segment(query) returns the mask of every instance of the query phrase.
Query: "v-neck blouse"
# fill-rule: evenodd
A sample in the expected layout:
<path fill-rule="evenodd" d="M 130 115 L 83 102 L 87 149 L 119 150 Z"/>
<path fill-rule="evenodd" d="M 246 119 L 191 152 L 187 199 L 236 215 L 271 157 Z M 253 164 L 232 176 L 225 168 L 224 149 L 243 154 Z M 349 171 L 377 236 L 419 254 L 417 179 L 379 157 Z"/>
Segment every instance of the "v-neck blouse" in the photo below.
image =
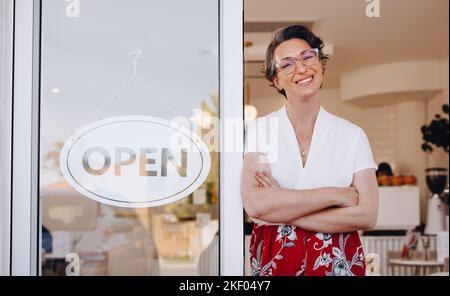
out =
<path fill-rule="evenodd" d="M 263 154 L 265 160 L 269 165 L 272 176 L 277 180 L 281 187 L 293 189 L 311 189 L 330 186 L 341 187 L 346 187 L 351 185 L 355 173 L 367 168 L 377 169 L 368 139 L 364 131 L 356 125 L 344 119 L 327 112 L 324 108 L 320 107 L 314 128 L 307 160 L 303 168 L 299 147 L 293 126 L 287 114 L 285 105 L 278 110 L 249 122 L 246 126 L 245 137 L 245 153 L 258 152 Z"/>

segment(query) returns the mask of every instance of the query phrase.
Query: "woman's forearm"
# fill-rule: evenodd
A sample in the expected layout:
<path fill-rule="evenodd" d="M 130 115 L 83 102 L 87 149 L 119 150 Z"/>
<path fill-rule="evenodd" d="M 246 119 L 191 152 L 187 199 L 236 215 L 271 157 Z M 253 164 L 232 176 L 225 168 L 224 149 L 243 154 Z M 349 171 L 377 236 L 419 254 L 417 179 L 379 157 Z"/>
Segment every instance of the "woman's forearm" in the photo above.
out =
<path fill-rule="evenodd" d="M 375 174 L 375 170 L 370 168 L 355 173 L 352 185 L 358 190 L 359 197 L 359 201 L 357 206 L 352 207 L 334 208 L 315 213 L 293 220 L 292 224 L 300 227 L 306 230 L 317 232 L 326 232 L 330 233 L 341 232 L 345 232 L 370 229 L 374 227 L 376 223 L 378 212 L 378 188 Z"/>
<path fill-rule="evenodd" d="M 243 192 L 244 198 L 244 206 L 247 212 L 251 217 L 271 223 L 288 223 L 299 218 L 333 206 L 338 206 L 340 202 L 337 196 L 335 189 L 331 187 L 307 190 L 302 190 L 286 189 L 278 187 L 260 187 L 251 189 L 251 192 Z"/>
<path fill-rule="evenodd" d="M 369 229 L 374 227 L 376 222 L 376 218 L 370 210 L 362 206 L 357 206 L 353 207 L 328 209 L 299 218 L 292 221 L 291 224 L 306 230 L 314 232 L 331 233 L 338 233 Z"/>

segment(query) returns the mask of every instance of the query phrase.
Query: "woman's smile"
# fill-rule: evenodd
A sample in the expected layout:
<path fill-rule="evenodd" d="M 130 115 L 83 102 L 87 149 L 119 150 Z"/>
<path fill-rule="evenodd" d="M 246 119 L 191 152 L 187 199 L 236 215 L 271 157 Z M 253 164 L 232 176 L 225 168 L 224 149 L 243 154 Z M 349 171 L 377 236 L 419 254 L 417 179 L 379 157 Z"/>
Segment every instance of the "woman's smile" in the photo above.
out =
<path fill-rule="evenodd" d="M 309 75 L 305 77 L 303 77 L 295 81 L 295 85 L 296 84 L 300 86 L 307 86 L 311 84 L 312 84 L 312 83 L 314 79 L 314 75 Z"/>

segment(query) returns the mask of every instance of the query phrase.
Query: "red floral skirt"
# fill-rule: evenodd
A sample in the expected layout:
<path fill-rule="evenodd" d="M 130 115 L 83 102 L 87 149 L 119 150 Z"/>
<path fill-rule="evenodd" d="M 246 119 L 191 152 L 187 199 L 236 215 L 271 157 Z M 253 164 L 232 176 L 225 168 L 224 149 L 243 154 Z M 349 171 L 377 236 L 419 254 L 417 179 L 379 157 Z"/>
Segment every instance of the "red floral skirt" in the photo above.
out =
<path fill-rule="evenodd" d="M 365 268 L 364 255 L 361 242 L 357 232 L 343 233 L 318 233 L 310 232 L 294 226 L 288 225 L 261 225 L 255 224 L 252 232 L 250 244 L 250 255 L 251 273 L 255 276 L 365 276 Z"/>

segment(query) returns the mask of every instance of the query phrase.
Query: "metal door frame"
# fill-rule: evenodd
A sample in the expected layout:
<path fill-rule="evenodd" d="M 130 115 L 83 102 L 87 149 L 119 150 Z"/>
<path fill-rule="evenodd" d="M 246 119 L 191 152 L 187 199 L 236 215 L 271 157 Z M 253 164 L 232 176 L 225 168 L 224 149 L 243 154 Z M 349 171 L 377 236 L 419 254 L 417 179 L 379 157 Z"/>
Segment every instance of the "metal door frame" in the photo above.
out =
<path fill-rule="evenodd" d="M 0 166 L 0 275 L 4 276 L 10 274 L 10 253 L 11 201 L 11 176 L 12 154 L 12 123 L 13 93 L 13 44 L 14 28 L 13 24 L 14 10 L 14 4 L 13 0 L 0 0 L 0 18 L 2 21 L 0 24 L 0 58 L 1 62 L 0 73 Z"/>

